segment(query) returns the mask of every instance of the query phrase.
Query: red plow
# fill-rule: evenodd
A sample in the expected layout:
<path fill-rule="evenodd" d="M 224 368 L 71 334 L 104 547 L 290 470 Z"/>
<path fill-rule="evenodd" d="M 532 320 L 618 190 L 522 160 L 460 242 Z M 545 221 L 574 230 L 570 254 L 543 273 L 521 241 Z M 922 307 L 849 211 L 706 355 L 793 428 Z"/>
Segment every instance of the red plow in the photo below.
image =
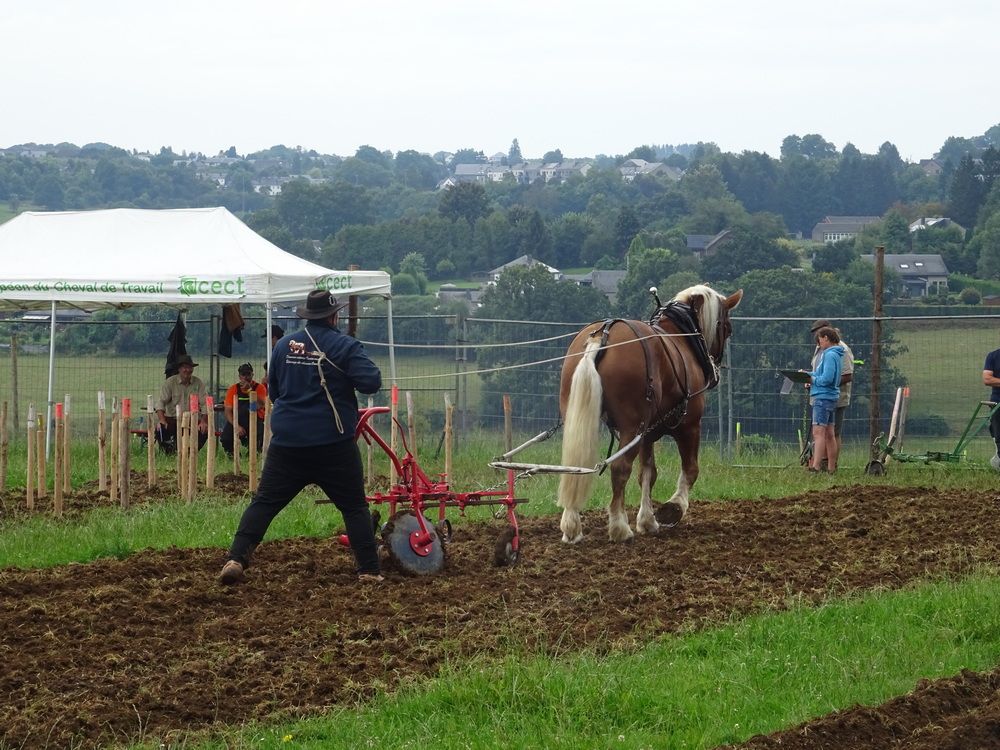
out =
<path fill-rule="evenodd" d="M 498 506 L 497 518 L 504 512 L 511 526 L 500 534 L 494 548 L 493 562 L 499 566 L 516 564 L 520 556 L 520 542 L 515 507 L 528 500 L 514 497 L 515 472 L 508 468 L 505 489 L 495 489 L 473 492 L 454 492 L 447 481 L 431 481 L 421 468 L 407 446 L 402 426 L 393 418 L 393 428 L 399 431 L 404 453 L 400 458 L 369 422 L 374 415 L 391 412 L 389 407 L 370 407 L 359 410 L 356 438 L 378 446 L 389 458 L 395 478 L 388 492 L 378 492 L 366 498 L 373 506 L 388 505 L 389 520 L 380 526 L 379 510 L 372 510 L 373 521 L 389 556 L 402 571 L 417 575 L 437 574 L 444 566 L 446 558 L 445 548 L 452 537 L 452 525 L 446 516 L 448 509 L 458 509 L 459 516 L 464 516 L 466 508 L 476 506 Z M 437 510 L 437 521 L 431 521 L 425 514 Z M 347 544 L 346 537 L 341 537 L 341 543 Z"/>

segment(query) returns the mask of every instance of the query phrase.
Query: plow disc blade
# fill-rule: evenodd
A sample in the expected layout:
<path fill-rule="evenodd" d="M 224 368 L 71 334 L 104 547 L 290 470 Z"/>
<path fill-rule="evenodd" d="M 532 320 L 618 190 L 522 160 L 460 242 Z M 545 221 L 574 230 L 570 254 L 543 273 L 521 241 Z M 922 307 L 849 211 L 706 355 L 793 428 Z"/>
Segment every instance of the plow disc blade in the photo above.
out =
<path fill-rule="evenodd" d="M 426 524 L 430 539 L 423 538 L 420 523 L 412 511 L 406 510 L 393 515 L 382 530 L 382 536 L 389 556 L 400 570 L 415 575 L 427 575 L 437 573 L 444 567 L 445 559 L 444 545 L 438 533 L 430 523 Z"/>

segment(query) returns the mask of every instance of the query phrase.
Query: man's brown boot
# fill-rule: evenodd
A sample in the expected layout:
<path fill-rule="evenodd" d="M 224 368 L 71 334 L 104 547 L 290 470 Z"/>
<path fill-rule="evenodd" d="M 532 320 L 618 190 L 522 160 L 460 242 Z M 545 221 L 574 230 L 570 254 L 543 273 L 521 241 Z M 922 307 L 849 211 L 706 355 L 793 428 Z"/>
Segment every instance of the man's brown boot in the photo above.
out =
<path fill-rule="evenodd" d="M 243 580 L 244 574 L 244 566 L 235 560 L 228 560 L 223 567 L 219 577 L 219 583 L 223 585 L 233 585 Z"/>

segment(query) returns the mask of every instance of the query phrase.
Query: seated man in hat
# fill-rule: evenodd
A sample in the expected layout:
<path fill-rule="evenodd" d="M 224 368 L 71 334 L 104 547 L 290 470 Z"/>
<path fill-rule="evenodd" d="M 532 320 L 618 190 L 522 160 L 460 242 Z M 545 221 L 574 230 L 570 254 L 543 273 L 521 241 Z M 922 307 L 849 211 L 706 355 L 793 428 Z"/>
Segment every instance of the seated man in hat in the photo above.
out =
<path fill-rule="evenodd" d="M 238 369 L 239 381 L 228 388 L 225 398 L 224 411 L 227 423 L 223 429 L 221 437 L 223 447 L 229 457 L 233 458 L 234 448 L 234 426 L 242 446 L 249 446 L 250 412 L 250 392 L 256 392 L 256 414 L 257 420 L 256 447 L 259 452 L 263 445 L 265 405 L 264 401 L 267 397 L 267 391 L 264 385 L 253 380 L 253 369 L 251 363 L 243 363 Z"/>
<path fill-rule="evenodd" d="M 155 404 L 158 422 L 155 432 L 155 440 L 164 452 L 170 454 L 176 452 L 177 442 L 177 409 L 179 406 L 182 414 L 190 411 L 190 397 L 195 394 L 198 398 L 199 418 L 198 430 L 199 450 L 205 443 L 208 436 L 208 416 L 205 406 L 206 389 L 202 381 L 192 373 L 197 365 L 188 354 L 177 356 L 176 365 L 179 373 L 164 380 L 159 398 Z"/>

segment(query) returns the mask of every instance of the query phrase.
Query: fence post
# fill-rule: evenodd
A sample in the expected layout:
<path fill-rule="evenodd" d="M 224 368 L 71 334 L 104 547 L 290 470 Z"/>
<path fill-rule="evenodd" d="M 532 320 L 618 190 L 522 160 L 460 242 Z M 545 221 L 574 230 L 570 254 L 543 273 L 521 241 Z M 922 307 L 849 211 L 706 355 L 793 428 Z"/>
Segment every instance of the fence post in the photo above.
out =
<path fill-rule="evenodd" d="M 37 419 L 35 413 L 35 404 L 29 403 L 27 431 L 27 464 L 26 487 L 26 506 L 28 510 L 34 509 L 35 501 L 35 492 L 34 488 L 35 476 L 35 451 Z"/>
<path fill-rule="evenodd" d="M 16 433 L 19 429 L 19 410 L 18 405 L 19 401 L 18 376 L 17 341 L 17 334 L 13 332 L 10 336 L 11 382 L 12 414 L 11 413 L 13 427 Z"/>
<path fill-rule="evenodd" d="M 214 398 L 211 396 L 206 396 L 206 410 L 209 416 L 209 434 L 207 446 L 206 473 L 206 488 L 214 488 L 215 459 L 216 455 L 215 419 L 214 402 Z"/>
<path fill-rule="evenodd" d="M 880 432 L 880 387 L 882 348 L 882 318 L 884 290 L 884 246 L 876 246 L 875 251 L 875 269 L 872 334 L 871 381 L 870 431 L 869 441 L 870 449 L 870 459 L 875 460 L 879 453 L 877 443 Z"/>
<path fill-rule="evenodd" d="M 411 391 L 407 391 L 406 395 L 407 417 L 410 453 L 416 461 L 418 454 L 416 427 L 415 408 Z"/>
<path fill-rule="evenodd" d="M 250 492 L 256 492 L 257 488 L 257 444 L 258 416 L 257 391 L 252 387 L 248 395 L 249 399 L 248 414 L 248 464 L 249 488 Z M 236 446 L 238 447 L 240 441 L 236 440 Z"/>
<path fill-rule="evenodd" d="M 7 424 L 8 416 L 8 403 L 4 400 L 0 412 L 0 492 L 6 491 L 8 459 L 8 428 Z"/>
<path fill-rule="evenodd" d="M 445 408 L 445 473 L 446 479 L 449 484 L 453 482 L 453 407 L 450 394 L 445 392 L 444 396 Z"/>
<path fill-rule="evenodd" d="M 121 405 L 119 452 L 119 481 L 120 501 L 122 509 L 128 509 L 130 505 L 130 490 L 131 468 L 130 459 L 131 453 L 130 449 L 131 429 L 131 398 L 121 398 Z"/>
<path fill-rule="evenodd" d="M 54 501 L 53 510 L 55 517 L 61 517 L 63 510 L 63 453 L 65 449 L 64 441 L 64 407 L 62 403 L 55 403 L 54 451 L 53 478 Z"/>
<path fill-rule="evenodd" d="M 71 422 L 70 418 L 71 412 L 71 394 L 65 394 L 64 402 L 63 421 L 64 453 L 63 451 L 63 491 L 68 494 L 71 490 Z"/>
<path fill-rule="evenodd" d="M 156 482 L 155 453 L 155 444 L 154 425 L 158 426 L 158 419 L 152 394 L 147 394 L 146 408 L 147 430 L 147 487 L 152 488 Z"/>
<path fill-rule="evenodd" d="M 98 407 L 98 485 L 100 492 L 108 489 L 107 476 L 106 413 L 105 391 L 98 391 L 97 395 Z"/>

